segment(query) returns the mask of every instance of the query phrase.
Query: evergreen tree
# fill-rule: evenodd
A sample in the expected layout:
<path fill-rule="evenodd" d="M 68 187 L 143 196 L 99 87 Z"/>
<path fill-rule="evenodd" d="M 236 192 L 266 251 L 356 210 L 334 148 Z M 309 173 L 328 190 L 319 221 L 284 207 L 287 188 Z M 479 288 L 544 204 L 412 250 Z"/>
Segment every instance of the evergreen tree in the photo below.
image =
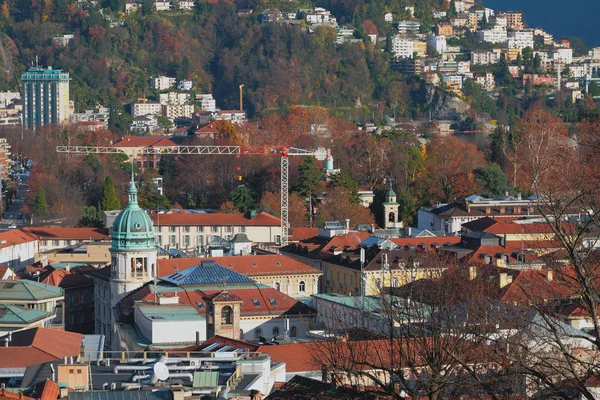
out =
<path fill-rule="evenodd" d="M 238 209 L 240 212 L 245 213 L 251 209 L 255 202 L 252 192 L 244 185 L 241 185 L 235 190 L 231 194 L 231 201 L 237 210 Z"/>
<path fill-rule="evenodd" d="M 315 159 L 312 157 L 305 157 L 304 161 L 299 166 L 299 177 L 295 184 L 292 188 L 292 192 L 298 193 L 300 195 L 305 197 L 314 194 L 315 188 L 319 184 L 321 177 L 321 172 L 316 163 Z"/>
<path fill-rule="evenodd" d="M 358 185 L 354 179 L 346 172 L 341 172 L 331 176 L 328 185 L 329 188 L 335 188 L 339 189 L 343 192 L 349 196 L 349 199 L 352 204 L 358 204 L 360 201 L 358 194 Z"/>
<path fill-rule="evenodd" d="M 113 180 L 110 176 L 107 176 L 105 180 L 103 192 L 102 207 L 103 211 L 120 210 L 121 208 L 121 204 L 117 196 Z"/>
<path fill-rule="evenodd" d="M 43 216 L 48 215 L 49 211 L 49 208 L 44 190 L 40 188 L 37 193 L 34 202 L 33 207 L 32 207 L 35 214 L 39 216 Z"/>

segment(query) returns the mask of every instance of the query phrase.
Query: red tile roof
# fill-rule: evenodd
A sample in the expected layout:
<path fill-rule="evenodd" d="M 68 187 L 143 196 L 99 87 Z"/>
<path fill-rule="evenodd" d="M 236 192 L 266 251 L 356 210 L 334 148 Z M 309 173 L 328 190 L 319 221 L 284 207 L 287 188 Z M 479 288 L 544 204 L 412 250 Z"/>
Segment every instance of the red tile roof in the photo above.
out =
<path fill-rule="evenodd" d="M 554 235 L 553 227 L 547 223 L 515 223 L 516 219 L 509 219 L 503 218 L 500 220 L 489 217 L 485 217 L 463 224 L 463 227 L 471 231 L 478 232 L 485 232 L 498 235 L 507 234 L 539 234 Z M 571 230 L 575 231 L 575 227 L 571 224 L 564 223 L 562 226 L 568 232 Z"/>
<path fill-rule="evenodd" d="M 302 227 L 295 227 L 291 229 L 291 233 L 290 240 L 293 241 L 297 241 L 311 238 L 317 235 L 318 233 L 318 228 Z"/>
<path fill-rule="evenodd" d="M 195 134 L 206 135 L 213 135 L 219 132 L 216 128 L 216 121 L 214 121 L 200 128 L 195 131 Z"/>
<path fill-rule="evenodd" d="M 16 230 L 11 230 L 0 233 L 0 248 L 4 248 L 7 247 L 21 244 L 35 241 L 37 238 L 29 232 L 22 229 L 14 229 Z"/>
<path fill-rule="evenodd" d="M 48 379 L 43 384 L 43 388 L 40 396 L 40 400 L 54 400 L 58 399 L 60 394 L 60 390 L 58 385 L 57 383 L 53 381 Z"/>
<path fill-rule="evenodd" d="M 261 353 L 265 353 L 269 355 L 274 362 L 286 362 L 286 373 L 297 373 L 311 371 L 321 371 L 321 364 L 314 358 L 315 349 L 318 344 L 317 342 L 307 342 L 303 343 L 294 343 L 275 345 L 263 346 L 259 347 L 257 351 Z"/>
<path fill-rule="evenodd" d="M 169 146 L 176 146 L 180 144 L 176 142 L 170 138 L 164 137 L 148 137 L 130 136 L 126 136 L 120 141 L 114 144 L 113 143 L 113 147 L 146 147 Z"/>
<path fill-rule="evenodd" d="M 229 268 L 234 271 L 250 277 L 257 276 L 287 275 L 296 274 L 322 274 L 321 271 L 285 255 L 257 255 L 253 256 L 233 256 L 219 257 L 214 259 L 216 264 Z M 199 264 L 207 258 L 176 258 L 172 259 L 164 259 L 158 260 L 158 275 L 162 277 L 184 270 Z"/>
<path fill-rule="evenodd" d="M 110 239 L 107 229 L 101 228 L 65 228 L 43 227 L 29 227 L 20 229 L 27 234 L 32 236 L 37 239 L 45 240 L 50 239 L 68 239 L 91 240 L 106 240 Z"/>
<path fill-rule="evenodd" d="M 34 328 L 12 333 L 12 339 L 8 347 L 0 347 L 0 368 L 20 368 L 53 361 L 67 357 L 76 356 L 79 354 L 83 336 L 78 333 L 68 332 L 44 328 Z"/>
<path fill-rule="evenodd" d="M 430 245 L 435 244 L 444 245 L 447 243 L 451 244 L 455 244 L 460 243 L 460 237 L 456 236 L 440 236 L 438 237 L 408 238 L 390 238 L 389 240 L 394 243 L 400 246 L 417 246 L 421 244 Z"/>
<path fill-rule="evenodd" d="M 10 392 L 4 388 L 0 388 L 0 400 L 36 400 L 33 398 L 25 396 L 21 393 Z M 54 400 L 57 398 L 53 399 Z"/>
<path fill-rule="evenodd" d="M 212 213 L 200 214 L 179 213 L 163 214 L 152 214 L 154 224 L 157 226 L 181 225 L 186 226 L 226 226 L 230 225 L 235 226 L 280 226 L 281 222 L 280 219 L 265 212 L 256 214 L 256 218 L 252 219 L 247 217 L 243 214 Z"/>

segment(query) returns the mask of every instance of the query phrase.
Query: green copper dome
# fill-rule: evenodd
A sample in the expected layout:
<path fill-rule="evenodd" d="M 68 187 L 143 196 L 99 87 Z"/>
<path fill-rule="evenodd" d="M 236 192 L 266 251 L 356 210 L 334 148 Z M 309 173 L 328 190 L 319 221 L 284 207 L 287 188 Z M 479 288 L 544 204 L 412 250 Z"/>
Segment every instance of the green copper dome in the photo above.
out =
<path fill-rule="evenodd" d="M 155 236 L 152 221 L 146 212 L 139 207 L 137 199 L 137 189 L 132 177 L 132 181 L 128 191 L 129 195 L 129 200 L 127 205 L 119 214 L 113 224 L 111 251 L 124 251 L 151 250 L 156 248 L 155 241 Z"/>

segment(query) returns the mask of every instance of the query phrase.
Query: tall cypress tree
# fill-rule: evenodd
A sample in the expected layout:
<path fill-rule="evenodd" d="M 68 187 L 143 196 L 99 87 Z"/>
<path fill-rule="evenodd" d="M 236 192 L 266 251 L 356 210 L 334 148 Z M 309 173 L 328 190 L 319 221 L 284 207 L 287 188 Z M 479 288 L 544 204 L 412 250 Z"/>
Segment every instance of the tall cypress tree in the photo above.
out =
<path fill-rule="evenodd" d="M 44 216 L 48 214 L 49 210 L 48 204 L 46 198 L 44 190 L 40 188 L 37 193 L 34 202 L 33 209 L 35 213 L 39 216 Z"/>
<path fill-rule="evenodd" d="M 107 176 L 105 180 L 103 192 L 102 207 L 103 211 L 120 210 L 121 208 L 121 204 L 117 196 L 113 180 L 110 176 Z"/>

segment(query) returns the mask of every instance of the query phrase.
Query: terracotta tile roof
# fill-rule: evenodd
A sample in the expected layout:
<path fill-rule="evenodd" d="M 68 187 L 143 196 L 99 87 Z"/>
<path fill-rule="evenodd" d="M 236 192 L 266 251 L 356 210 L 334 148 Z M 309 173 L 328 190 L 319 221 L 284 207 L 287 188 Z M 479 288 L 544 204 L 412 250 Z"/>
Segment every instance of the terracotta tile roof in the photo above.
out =
<path fill-rule="evenodd" d="M 460 237 L 456 236 L 441 236 L 437 237 L 411 238 L 390 238 L 389 240 L 394 243 L 400 246 L 418 246 L 422 244 L 428 245 L 437 244 L 442 245 L 451 244 L 455 244 L 460 243 Z"/>
<path fill-rule="evenodd" d="M 208 298 L 210 298 L 212 302 L 243 302 L 242 298 L 233 293 L 229 293 L 228 291 L 223 291 L 207 297 Z"/>
<path fill-rule="evenodd" d="M 0 248 L 4 248 L 7 247 L 21 244 L 35 241 L 38 238 L 23 229 L 14 229 L 16 230 L 11 230 L 0 233 Z"/>
<path fill-rule="evenodd" d="M 196 130 L 194 133 L 198 135 L 213 135 L 219 132 L 216 128 L 216 121 L 214 121 Z"/>
<path fill-rule="evenodd" d="M 70 273 L 65 270 L 58 269 L 60 270 L 51 269 L 51 271 L 44 276 L 43 277 L 41 281 L 42 283 L 54 286 L 60 286 L 61 283 L 66 276 L 70 274 Z"/>
<path fill-rule="evenodd" d="M 44 382 L 43 383 L 43 387 L 41 391 L 40 397 L 40 400 L 54 400 L 58 399 L 60 394 L 60 390 L 58 385 L 57 383 L 49 379 Z"/>
<path fill-rule="evenodd" d="M 43 328 L 34 328 L 12 333 L 12 339 L 8 347 L 0 347 L 0 368 L 20 368 L 57 360 L 66 357 L 77 356 L 80 351 L 83 335 L 76 333 Z"/>
<path fill-rule="evenodd" d="M 249 277 L 258 276 L 286 275 L 297 274 L 322 274 L 321 271 L 285 255 L 257 255 L 253 256 L 233 256 L 219 257 L 214 259 L 215 263 Z M 208 260 L 205 258 L 176 258 L 172 259 L 164 259 L 158 260 L 158 273 L 160 277 L 184 270 L 199 264 L 203 261 Z"/>
<path fill-rule="evenodd" d="M 114 144 L 113 143 L 113 147 L 146 147 L 169 146 L 176 146 L 180 144 L 178 142 L 166 137 L 150 137 L 130 136 L 126 136 L 120 141 Z"/>
<path fill-rule="evenodd" d="M 506 286 L 503 291 L 501 299 L 506 302 L 524 304 L 532 303 L 534 304 L 544 302 L 549 300 L 578 298 L 579 294 L 578 286 L 573 267 L 564 267 L 562 268 L 550 269 L 528 270 L 518 271 L 517 275 L 513 277 L 512 283 Z"/>
<path fill-rule="evenodd" d="M 25 396 L 21 393 L 10 392 L 4 388 L 0 389 L 0 400 L 36 400 L 36 399 L 26 396 Z"/>
<path fill-rule="evenodd" d="M 361 242 L 368 238 L 368 237 L 372 235 L 368 232 L 350 232 L 347 234 L 334 236 L 320 251 L 321 255 L 327 256 L 331 256 L 334 250 L 353 250 L 358 249 Z"/>
<path fill-rule="evenodd" d="M 317 342 L 305 342 L 303 343 L 293 343 L 276 345 L 260 346 L 257 351 L 261 353 L 265 353 L 269 355 L 274 362 L 286 362 L 286 373 L 295 373 L 311 371 L 321 371 L 321 364 L 317 361 L 313 355 L 315 352 L 315 346 L 319 346 Z"/>
<path fill-rule="evenodd" d="M 204 214 L 175 213 L 167 214 L 152 214 L 154 224 L 157 226 L 181 225 L 186 226 L 225 226 L 229 225 L 238 226 L 280 226 L 281 220 L 265 212 L 257 213 L 255 220 L 248 218 L 243 214 L 208 213 Z"/>
<path fill-rule="evenodd" d="M 109 240 L 108 230 L 103 228 L 64 228 L 42 227 L 31 227 L 29 228 L 22 228 L 21 230 L 34 238 L 43 240 L 54 239 L 71 239 L 90 240 L 88 239 L 97 240 Z"/>
<path fill-rule="evenodd" d="M 554 235 L 553 227 L 546 223 L 514 223 L 517 219 L 508 220 L 504 218 L 501 220 L 489 217 L 485 217 L 480 219 L 463 224 L 463 227 L 474 232 L 485 232 L 499 235 L 506 234 L 541 234 Z M 564 223 L 563 227 L 568 232 L 577 229 L 571 224 Z"/>
<path fill-rule="evenodd" d="M 290 240 L 295 241 L 312 238 L 318 234 L 318 228 L 302 227 L 295 227 L 291 229 L 291 233 Z"/>

